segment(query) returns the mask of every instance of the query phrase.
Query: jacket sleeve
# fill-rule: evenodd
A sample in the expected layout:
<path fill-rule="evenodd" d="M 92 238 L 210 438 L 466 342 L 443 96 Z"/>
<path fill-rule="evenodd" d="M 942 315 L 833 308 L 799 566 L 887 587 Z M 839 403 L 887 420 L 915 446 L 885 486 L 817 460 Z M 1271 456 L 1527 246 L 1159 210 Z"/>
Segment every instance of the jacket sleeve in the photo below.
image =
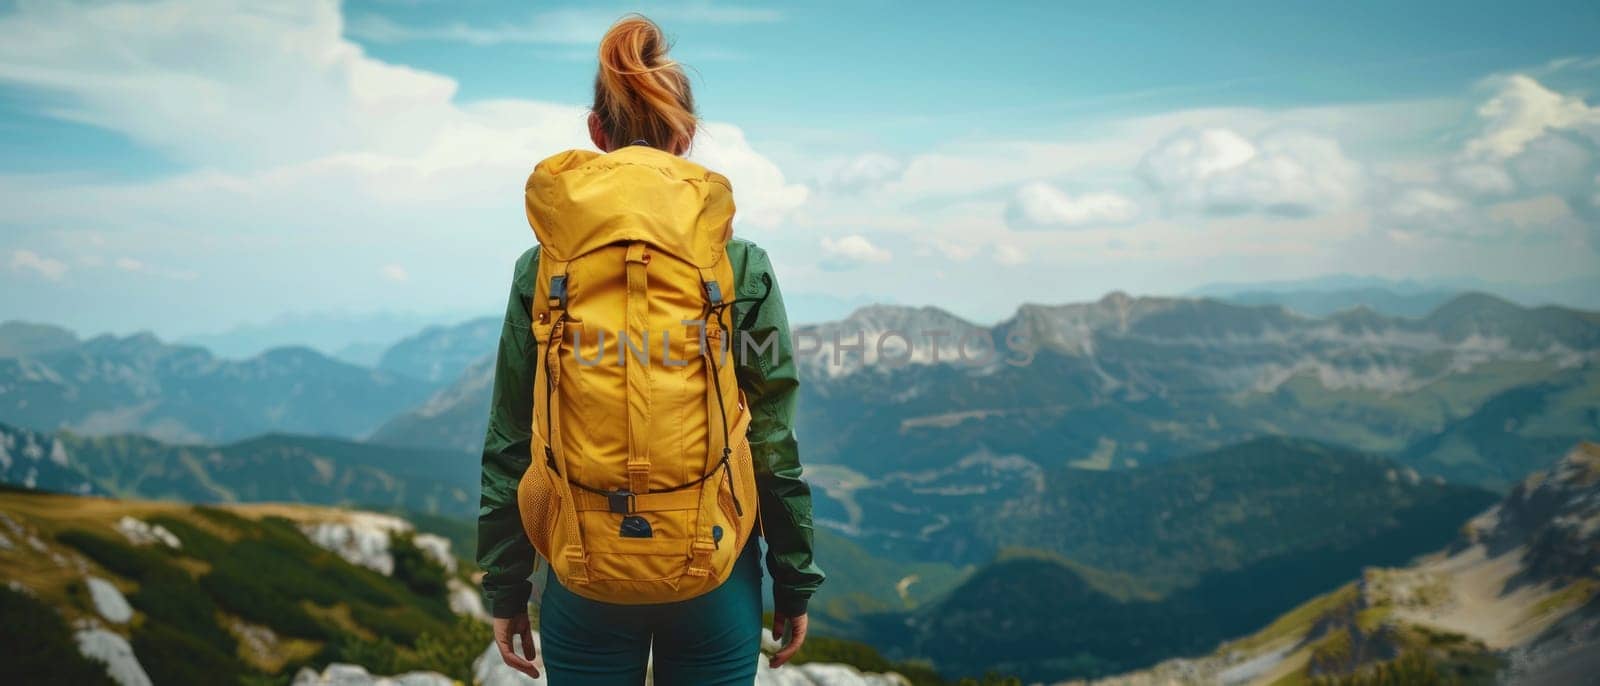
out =
<path fill-rule="evenodd" d="M 750 244 L 738 279 L 740 299 L 760 299 L 735 307 L 737 338 L 736 370 L 752 413 L 748 433 L 756 473 L 761 531 L 768 545 L 766 564 L 773 581 L 774 610 L 791 617 L 806 613 L 808 601 L 825 579 L 813 555 L 812 503 L 809 485 L 803 480 L 797 441 L 793 430 L 799 379 L 785 307 L 767 254 Z"/>
<path fill-rule="evenodd" d="M 525 252 L 517 261 L 497 354 L 491 404 L 482 457 L 480 511 L 478 524 L 477 563 L 484 573 L 482 584 L 489 609 L 493 617 L 502 618 L 525 614 L 533 588 L 529 580 L 537 554 L 522 529 L 517 498 L 517 485 L 530 463 L 533 368 L 537 347 L 530 328 L 531 281 L 537 269 L 538 248 Z"/>

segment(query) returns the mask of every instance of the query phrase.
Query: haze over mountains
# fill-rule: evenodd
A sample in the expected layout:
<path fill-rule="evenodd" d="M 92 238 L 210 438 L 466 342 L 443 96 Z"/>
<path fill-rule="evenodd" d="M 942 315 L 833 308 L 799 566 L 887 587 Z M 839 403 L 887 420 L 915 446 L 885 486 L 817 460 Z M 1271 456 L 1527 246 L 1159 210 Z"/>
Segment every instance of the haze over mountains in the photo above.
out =
<path fill-rule="evenodd" d="M 1446 544 L 1468 517 L 1582 440 L 1600 438 L 1600 314 L 1561 307 L 1527 307 L 1486 294 L 1340 292 L 1318 296 L 1330 313 L 1313 317 L 1300 294 L 1233 295 L 1241 301 L 1110 294 L 1092 303 L 1023 306 L 991 327 L 930 307 L 868 306 L 841 320 L 796 328 L 803 381 L 798 430 L 817 509 L 819 556 L 835 574 L 815 606 L 818 626 L 828 634 L 863 639 L 898 659 L 933 659 L 945 675 L 980 674 L 991 666 L 1039 680 L 1104 675 L 1212 649 L 1375 565 L 1397 566 Z M 373 366 L 351 365 L 306 348 L 274 349 L 245 360 L 230 360 L 142 335 L 84 340 L 54 326 L 0 324 L 0 480 L 59 491 L 215 503 L 268 500 L 363 506 L 471 518 L 501 319 L 492 317 L 421 330 L 373 356 Z M 1402 316 L 1432 299 L 1440 301 L 1419 316 Z M 1377 306 L 1333 307 L 1351 297 Z"/>
<path fill-rule="evenodd" d="M 46 430 L 69 429 L 78 433 L 100 435 L 138 433 L 168 441 L 191 443 L 235 440 L 273 431 L 354 437 L 368 433 L 385 419 L 423 400 L 431 389 L 425 381 L 341 362 L 305 347 L 276 348 L 246 360 L 227 360 L 198 347 L 164 343 L 149 333 L 120 337 L 105 335 L 81 341 L 72 333 L 50 327 L 9 323 L 3 331 L 16 341 L 0 345 L 19 354 L 0 357 L 0 417 L 9 424 Z"/>

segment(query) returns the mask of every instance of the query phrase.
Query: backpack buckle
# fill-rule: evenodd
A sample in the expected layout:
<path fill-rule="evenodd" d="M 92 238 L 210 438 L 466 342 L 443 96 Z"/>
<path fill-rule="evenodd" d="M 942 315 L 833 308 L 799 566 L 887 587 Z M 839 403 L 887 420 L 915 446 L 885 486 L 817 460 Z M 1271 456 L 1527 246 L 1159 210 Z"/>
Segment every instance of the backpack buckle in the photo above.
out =
<path fill-rule="evenodd" d="M 613 513 L 625 515 L 634 513 L 635 499 L 635 494 L 629 490 L 625 489 L 617 489 L 612 491 L 607 491 L 606 494 L 608 505 L 608 510 Z"/>
<path fill-rule="evenodd" d="M 550 281 L 548 295 L 548 306 L 552 309 L 566 309 L 568 300 L 567 287 L 567 276 L 563 274 L 552 276 Z"/>

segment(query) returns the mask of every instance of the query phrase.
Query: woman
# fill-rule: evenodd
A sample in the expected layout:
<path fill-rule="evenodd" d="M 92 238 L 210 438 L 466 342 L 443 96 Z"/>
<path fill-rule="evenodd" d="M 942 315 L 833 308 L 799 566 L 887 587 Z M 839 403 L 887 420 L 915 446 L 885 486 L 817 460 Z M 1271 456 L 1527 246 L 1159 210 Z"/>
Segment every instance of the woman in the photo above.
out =
<path fill-rule="evenodd" d="M 565 276 L 540 275 L 541 247 L 547 266 L 569 259 L 540 233 L 542 243 L 517 260 L 499 351 L 490 418 L 484 449 L 478 556 L 499 650 L 506 664 L 535 677 L 538 673 L 527 608 L 537 550 L 551 548 L 538 529 L 543 515 L 529 516 L 529 483 L 561 482 L 558 495 L 601 503 L 583 516 L 622 518 L 621 543 L 653 535 L 648 522 L 634 513 L 635 494 L 621 486 L 583 483 L 592 456 L 571 448 L 559 427 L 545 427 L 556 394 L 539 341 L 559 351 L 566 295 Z M 723 551 L 723 528 L 717 526 L 711 543 L 727 565 L 705 591 L 685 600 L 644 604 L 607 602 L 582 582 L 595 562 L 593 552 L 551 562 L 539 604 L 544 666 L 553 684 L 641 684 L 651 655 L 656 684 L 748 684 L 754 680 L 759 652 L 761 567 L 756 535 L 733 536 L 747 540 L 739 550 Z M 766 566 L 773 579 L 774 636 L 785 643 L 768 664 L 780 667 L 799 649 L 805 638 L 807 601 L 825 578 L 813 560 L 810 492 L 802 476 L 792 424 L 798 382 L 784 308 L 767 254 L 753 243 L 731 237 L 731 223 L 724 222 L 713 242 L 719 268 L 731 268 L 732 290 L 725 302 L 715 280 L 705 284 L 717 325 L 728 321 L 730 335 L 771 347 L 729 356 L 743 399 L 734 410 L 749 427 L 736 441 L 754 474 L 750 518 L 759 517 L 760 536 L 767 542 Z M 647 164 L 693 176 L 697 185 L 721 177 L 679 158 L 689 150 L 698 124 L 688 81 L 681 68 L 667 57 L 667 45 L 658 27 L 643 17 L 629 16 L 615 24 L 601 40 L 593 106 L 587 122 L 592 142 L 605 155 L 571 150 L 543 162 L 529 180 L 528 211 L 536 233 L 578 215 L 602 228 L 643 219 L 624 213 L 657 206 L 637 201 L 624 212 L 605 204 L 630 194 L 627 184 L 651 184 L 653 177 L 627 177 L 620 171 Z M 746 506 L 738 501 L 728 457 L 736 452 L 722 444 L 720 467 L 713 456 L 702 458 L 708 471 L 692 483 L 664 487 L 720 489 L 724 511 L 746 517 Z M 552 200 L 538 191 L 556 184 L 570 168 L 582 169 L 591 192 L 568 192 Z M 715 207 L 689 208 L 694 217 L 715 217 Z M 709 410 L 710 405 L 681 405 L 680 415 Z M 636 260 L 629 251 L 630 266 L 649 265 L 649 253 Z M 629 428 L 604 423 L 600 431 L 627 432 Z M 577 374 L 559 372 L 571 384 Z M 731 195 L 724 207 L 731 220 Z"/>

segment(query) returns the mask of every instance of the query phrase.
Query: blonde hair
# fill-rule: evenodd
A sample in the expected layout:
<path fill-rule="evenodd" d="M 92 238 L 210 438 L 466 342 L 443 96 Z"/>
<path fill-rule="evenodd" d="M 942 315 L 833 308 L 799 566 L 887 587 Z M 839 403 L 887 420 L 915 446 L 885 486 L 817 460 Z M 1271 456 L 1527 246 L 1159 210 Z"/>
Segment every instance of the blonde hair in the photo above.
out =
<path fill-rule="evenodd" d="M 593 111 L 598 115 L 602 127 L 612 147 L 621 147 L 643 140 L 647 145 L 678 154 L 688 151 L 698 124 L 689 83 L 680 65 L 667 56 L 669 46 L 658 26 L 643 15 L 631 14 L 622 18 L 611 27 L 600 42 Z"/>

